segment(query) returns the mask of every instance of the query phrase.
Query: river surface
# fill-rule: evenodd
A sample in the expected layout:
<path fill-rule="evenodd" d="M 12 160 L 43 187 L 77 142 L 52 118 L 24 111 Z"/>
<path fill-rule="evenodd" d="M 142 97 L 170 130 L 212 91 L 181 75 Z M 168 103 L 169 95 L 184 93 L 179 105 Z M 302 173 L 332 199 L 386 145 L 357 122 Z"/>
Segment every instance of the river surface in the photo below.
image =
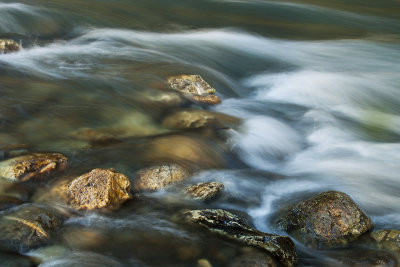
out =
<path fill-rule="evenodd" d="M 42 266 L 74 266 L 78 260 L 88 266 L 196 266 L 197 259 L 206 258 L 215 266 L 227 266 L 228 259 L 234 256 L 235 245 L 186 228 L 170 218 L 173 213 L 182 208 L 224 208 L 242 212 L 261 231 L 284 234 L 274 227 L 272 220 L 277 210 L 307 195 L 326 190 L 336 190 L 348 193 L 373 221 L 376 229 L 400 229 L 400 2 L 393 0 L 316 1 L 312 0 L 274 1 L 184 0 L 180 1 L 142 0 L 60 0 L 54 1 L 37 0 L 33 1 L 0 1 L 0 38 L 11 38 L 21 43 L 25 49 L 18 53 L 0 55 L 0 145 L 25 144 L 32 151 L 54 151 L 66 154 L 72 162 L 67 173 L 80 174 L 96 167 L 111 167 L 131 177 L 145 162 L 144 155 L 155 153 L 146 145 L 163 135 L 198 136 L 196 132 L 172 132 L 160 125 L 167 109 L 149 100 L 165 83 L 168 76 L 180 74 L 199 74 L 215 88 L 223 103 L 209 109 L 241 118 L 242 125 L 224 132 L 224 145 L 229 149 L 223 153 L 212 146 L 207 147 L 223 158 L 226 165 L 199 170 L 187 184 L 203 181 L 219 181 L 225 184 L 225 194 L 213 203 L 203 204 L 181 199 L 170 189 L 144 195 L 127 203 L 121 210 L 113 213 L 89 212 L 67 220 L 56 239 L 49 246 L 27 253 L 45 259 Z M 90 146 L 87 142 L 72 137 L 73 133 L 83 128 L 112 130 L 122 142 Z M 300 266 L 321 266 L 329 256 L 298 245 Z"/>

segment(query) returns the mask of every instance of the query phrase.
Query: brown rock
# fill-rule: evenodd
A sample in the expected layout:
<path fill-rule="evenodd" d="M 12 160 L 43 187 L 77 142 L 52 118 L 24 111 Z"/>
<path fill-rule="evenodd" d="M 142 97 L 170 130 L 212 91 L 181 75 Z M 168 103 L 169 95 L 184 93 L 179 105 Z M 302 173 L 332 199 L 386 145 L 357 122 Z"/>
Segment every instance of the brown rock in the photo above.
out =
<path fill-rule="evenodd" d="M 3 54 L 15 52 L 22 50 L 22 46 L 15 42 L 16 41 L 5 39 L 0 39 L 0 54 Z"/>
<path fill-rule="evenodd" d="M 349 196 L 343 193 L 335 191 L 328 191 L 322 193 L 307 200 L 301 202 L 291 208 L 284 218 L 280 220 L 280 226 L 286 231 L 305 244 L 311 247 L 333 247 L 343 245 L 358 238 L 362 234 L 373 228 L 370 218 L 365 215 Z"/>
<path fill-rule="evenodd" d="M 238 257 L 231 263 L 230 267 L 277 267 L 279 266 L 275 260 L 275 259 L 268 254 L 254 249 L 250 249 L 252 250 Z"/>
<path fill-rule="evenodd" d="M 166 117 L 162 122 L 163 126 L 168 128 L 175 129 L 180 129 L 201 128 L 208 127 L 225 128 L 229 128 L 239 123 L 240 119 L 225 114 L 196 109 L 192 109 L 190 110 L 184 110 L 176 112 Z"/>
<path fill-rule="evenodd" d="M 200 183 L 189 187 L 184 190 L 184 193 L 189 196 L 197 200 L 208 201 L 213 199 L 224 189 L 224 185 L 222 183 L 216 182 L 206 182 L 204 183 Z"/>
<path fill-rule="evenodd" d="M 6 209 L 7 209 L 20 204 L 27 201 L 29 196 L 29 194 L 27 190 L 19 184 L 16 183 L 8 179 L 0 178 L 0 211 Z"/>
<path fill-rule="evenodd" d="M 14 209 L 3 212 L 0 216 L 0 249 L 7 251 L 22 251 L 41 245 L 49 240 L 51 232 L 57 228 L 62 223 L 61 218 L 48 208 L 44 206 L 30 204 L 26 204 Z"/>
<path fill-rule="evenodd" d="M 165 164 L 163 165 L 159 165 L 139 170 L 136 175 L 136 179 L 133 186 L 134 191 L 157 190 L 165 187 L 169 185 L 183 180 L 187 178 L 189 174 L 186 169 L 176 164 Z"/>
<path fill-rule="evenodd" d="M 346 266 L 353 267 L 397 267 L 398 263 L 392 254 L 388 252 L 378 250 L 364 249 L 344 249 L 346 250 L 327 253 L 330 259 L 324 263 L 324 266 L 335 267 L 339 266 L 348 267 Z"/>
<path fill-rule="evenodd" d="M 249 226 L 242 218 L 227 211 L 219 209 L 207 209 L 205 210 L 187 210 L 182 213 L 183 219 L 187 222 L 200 225 L 211 232 L 232 240 L 263 250 L 274 257 L 278 259 L 281 264 L 285 266 L 294 266 L 296 262 L 297 258 L 296 250 L 293 241 L 288 237 L 265 233 L 259 231 Z"/>
<path fill-rule="evenodd" d="M 212 267 L 211 263 L 206 259 L 199 259 L 197 262 L 197 267 Z"/>
<path fill-rule="evenodd" d="M 84 209 L 90 210 L 102 208 L 108 208 L 115 209 L 121 207 L 119 206 L 132 197 L 130 193 L 130 180 L 124 175 L 116 172 L 112 169 L 95 169 L 90 172 L 82 175 L 74 179 L 68 184 L 61 184 L 58 190 L 65 202 L 66 202 L 74 208 L 79 210 Z"/>
<path fill-rule="evenodd" d="M 168 82 L 171 88 L 178 91 L 182 93 L 191 99 L 196 102 L 208 104 L 217 104 L 221 102 L 220 98 L 213 94 L 217 91 L 212 87 L 199 75 L 179 75 L 177 76 L 173 76 L 168 78 Z"/>
<path fill-rule="evenodd" d="M 391 251 L 397 256 L 397 260 L 398 260 L 400 264 L 400 231 L 398 230 L 379 230 L 381 231 L 371 232 L 370 237 L 374 240 L 375 244 L 378 248 L 386 250 Z"/>
<path fill-rule="evenodd" d="M 0 162 L 0 177 L 3 177 L 21 182 L 41 179 L 52 174 L 57 171 L 65 170 L 67 163 L 67 159 L 64 155 L 57 153 L 34 153 L 9 159 L 5 161 Z"/>

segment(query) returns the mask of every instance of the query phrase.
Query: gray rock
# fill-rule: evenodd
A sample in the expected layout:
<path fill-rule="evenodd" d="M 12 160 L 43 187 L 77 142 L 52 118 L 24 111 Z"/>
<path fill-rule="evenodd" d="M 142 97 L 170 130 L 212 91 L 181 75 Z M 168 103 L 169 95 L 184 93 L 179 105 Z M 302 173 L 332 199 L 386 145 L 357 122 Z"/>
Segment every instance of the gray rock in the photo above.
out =
<path fill-rule="evenodd" d="M 174 183 L 181 181 L 189 177 L 188 171 L 182 167 L 176 164 L 165 164 L 161 165 L 157 165 L 142 169 L 137 172 L 135 180 L 133 186 L 133 190 L 137 192 L 139 191 L 152 190 L 158 190 L 163 188 Z"/>
<path fill-rule="evenodd" d="M 206 228 L 211 232 L 232 240 L 263 250 L 277 259 L 283 266 L 294 266 L 296 262 L 297 258 L 296 250 L 293 242 L 289 237 L 272 234 L 264 233 L 249 226 L 242 218 L 227 211 L 219 209 L 208 209 L 204 210 L 187 210 L 182 213 L 183 220 L 187 222 L 200 225 Z"/>
<path fill-rule="evenodd" d="M 350 197 L 343 193 L 335 191 L 327 191 L 299 203 L 293 207 L 291 207 L 289 211 L 279 222 L 280 227 L 294 237 L 302 242 L 307 246 L 319 248 L 328 247 L 336 247 L 344 245 L 351 241 L 356 240 L 359 236 L 373 228 L 371 220 L 362 211 Z"/>
<path fill-rule="evenodd" d="M 224 186 L 222 183 L 216 182 L 206 182 L 204 183 L 200 183 L 189 187 L 184 190 L 184 193 L 190 197 L 197 200 L 208 201 L 214 199 L 223 189 L 224 191 Z"/>

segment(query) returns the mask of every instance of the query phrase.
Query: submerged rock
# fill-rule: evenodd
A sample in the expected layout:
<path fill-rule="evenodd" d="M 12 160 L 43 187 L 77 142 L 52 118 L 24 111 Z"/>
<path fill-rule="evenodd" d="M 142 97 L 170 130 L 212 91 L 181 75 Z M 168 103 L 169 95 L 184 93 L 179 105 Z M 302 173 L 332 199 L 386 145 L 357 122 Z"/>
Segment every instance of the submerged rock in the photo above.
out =
<path fill-rule="evenodd" d="M 44 206 L 30 204 L 26 204 L 4 212 L 0 216 L 0 249 L 4 251 L 24 251 L 28 249 L 36 247 L 47 242 L 50 238 L 51 232 L 61 225 L 62 220 L 55 212 Z"/>
<path fill-rule="evenodd" d="M 397 257 L 397 259 L 400 265 L 400 231 L 398 230 L 381 230 L 379 231 L 373 232 L 369 235 L 373 240 L 375 244 L 374 245 L 378 247 L 380 249 L 382 249 L 393 252 Z"/>
<path fill-rule="evenodd" d="M 182 167 L 176 164 L 165 164 L 161 165 L 157 165 L 142 169 L 137 172 L 133 187 L 133 191 L 156 190 L 161 189 L 169 185 L 183 180 L 189 177 L 189 172 Z"/>
<path fill-rule="evenodd" d="M 328 253 L 329 259 L 324 262 L 324 266 L 334 267 L 338 266 L 365 267 L 397 267 L 398 264 L 392 253 L 387 252 L 378 250 L 364 249 L 344 249 L 346 250 L 336 251 Z"/>
<path fill-rule="evenodd" d="M 238 124 L 240 119 L 225 114 L 196 109 L 189 109 L 187 110 L 182 110 L 174 113 L 166 117 L 162 122 L 163 126 L 168 128 L 175 129 L 179 129 L 202 128 L 207 127 L 224 128 L 228 128 Z"/>
<path fill-rule="evenodd" d="M 66 202 L 74 208 L 79 210 L 84 209 L 90 210 L 102 208 L 108 208 L 115 209 L 120 207 L 124 202 L 132 197 L 130 193 L 130 180 L 124 175 L 116 172 L 112 169 L 95 169 L 90 172 L 82 175 L 74 179 L 70 182 L 66 184 L 62 184 L 56 189 L 63 199 Z"/>
<path fill-rule="evenodd" d="M 228 266 L 233 267 L 277 267 L 279 266 L 275 259 L 273 258 L 268 254 L 267 254 L 255 249 L 251 249 L 251 250 L 241 255 L 234 259 L 232 263 Z"/>
<path fill-rule="evenodd" d="M 29 197 L 29 194 L 27 190 L 19 184 L 16 183 L 8 179 L 0 178 L 0 211 L 3 210 L 10 208 L 23 203 L 27 201 Z"/>
<path fill-rule="evenodd" d="M 35 180 L 39 180 L 52 174 L 57 171 L 61 171 L 65 169 L 67 164 L 67 159 L 64 155 L 57 153 L 35 153 L 26 155 L 13 158 L 0 162 L 0 177 L 3 177 L 21 182 L 23 182 Z"/>
<path fill-rule="evenodd" d="M 184 193 L 192 198 L 197 200 L 208 201 L 214 199 L 223 189 L 224 191 L 224 186 L 222 183 L 216 182 L 207 182 L 203 183 L 200 183 L 189 187 L 184 190 Z"/>
<path fill-rule="evenodd" d="M 176 76 L 172 76 L 168 78 L 168 82 L 171 88 L 180 92 L 187 96 L 196 102 L 208 104 L 217 104 L 221 102 L 220 98 L 213 94 L 217 91 L 212 87 L 199 75 L 180 75 Z"/>
<path fill-rule="evenodd" d="M 272 234 L 264 233 L 249 226 L 242 218 L 227 211 L 219 209 L 207 209 L 205 210 L 187 210 L 182 213 L 183 219 L 187 222 L 197 224 L 203 226 L 213 233 L 220 235 L 232 240 L 254 247 L 261 249 L 278 259 L 281 264 L 285 266 L 294 266 L 296 262 L 297 258 L 296 250 L 293 242 L 289 237 Z"/>
<path fill-rule="evenodd" d="M 4 253 L 0 252 L 0 266 L 3 267 L 32 267 L 37 265 L 32 261 L 29 257 L 17 254 L 11 253 Z"/>
<path fill-rule="evenodd" d="M 373 228 L 373 225 L 371 221 L 354 202 L 349 196 L 343 193 L 335 191 L 327 191 L 299 203 L 290 209 L 288 213 L 279 222 L 281 228 L 308 246 L 321 248 L 324 247 L 333 247 L 343 245 L 358 238 L 362 234 Z"/>
<path fill-rule="evenodd" d="M 13 40 L 5 39 L 0 39 L 0 54 L 3 54 L 15 52 L 22 50 L 22 46 L 14 41 Z"/>

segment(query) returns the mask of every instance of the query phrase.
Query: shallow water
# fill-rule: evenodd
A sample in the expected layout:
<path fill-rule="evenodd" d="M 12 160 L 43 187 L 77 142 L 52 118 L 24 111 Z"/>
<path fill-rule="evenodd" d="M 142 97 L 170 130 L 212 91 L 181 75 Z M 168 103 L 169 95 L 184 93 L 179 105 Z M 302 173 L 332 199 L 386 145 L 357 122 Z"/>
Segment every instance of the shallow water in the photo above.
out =
<path fill-rule="evenodd" d="M 112 167 L 131 177 L 137 169 L 153 160 L 160 160 L 152 149 L 152 142 L 164 136 L 189 136 L 213 151 L 214 157 L 225 164 L 203 164 L 208 167 L 200 171 L 192 165 L 187 166 L 198 171 L 187 184 L 199 181 L 222 181 L 227 191 L 218 201 L 210 204 L 201 204 L 179 198 L 173 188 L 145 195 L 143 200 L 134 199 L 116 213 L 86 213 L 81 217 L 68 220 L 51 246 L 28 253 L 47 259 L 42 266 L 61 266 L 77 264 L 74 260 L 85 258 L 87 266 L 100 265 L 98 255 L 110 257 L 102 260 L 104 265 L 159 266 L 194 266 L 198 258 L 207 258 L 216 266 L 225 266 L 237 249 L 236 245 L 195 232 L 171 220 L 171 214 L 182 208 L 221 207 L 241 211 L 249 216 L 256 227 L 263 231 L 278 233 L 271 221 L 275 212 L 286 205 L 313 193 L 332 189 L 348 193 L 372 219 L 376 229 L 400 229 L 400 219 L 400 3 L 394 0 L 368 1 L 239 1 L 210 0 L 162 1 L 149 0 L 131 1 L 47 1 L 4 1 L 0 3 L 0 38 L 12 38 L 26 47 L 22 52 L 0 56 L 0 145 L 25 144 L 31 151 L 56 151 L 65 153 L 72 161 L 66 174 L 79 174 L 97 167 Z M 217 140 L 203 132 L 172 132 L 162 126 L 161 121 L 174 108 L 159 103 L 152 98 L 164 88 L 168 76 L 182 73 L 197 73 L 215 87 L 223 103 L 211 109 L 242 118 L 241 127 L 220 132 L 225 141 Z M 83 128 L 105 129 L 117 137 L 119 143 L 94 145 L 76 138 L 73 133 Z M 317 266 L 325 255 L 300 246 L 300 265 Z"/>

